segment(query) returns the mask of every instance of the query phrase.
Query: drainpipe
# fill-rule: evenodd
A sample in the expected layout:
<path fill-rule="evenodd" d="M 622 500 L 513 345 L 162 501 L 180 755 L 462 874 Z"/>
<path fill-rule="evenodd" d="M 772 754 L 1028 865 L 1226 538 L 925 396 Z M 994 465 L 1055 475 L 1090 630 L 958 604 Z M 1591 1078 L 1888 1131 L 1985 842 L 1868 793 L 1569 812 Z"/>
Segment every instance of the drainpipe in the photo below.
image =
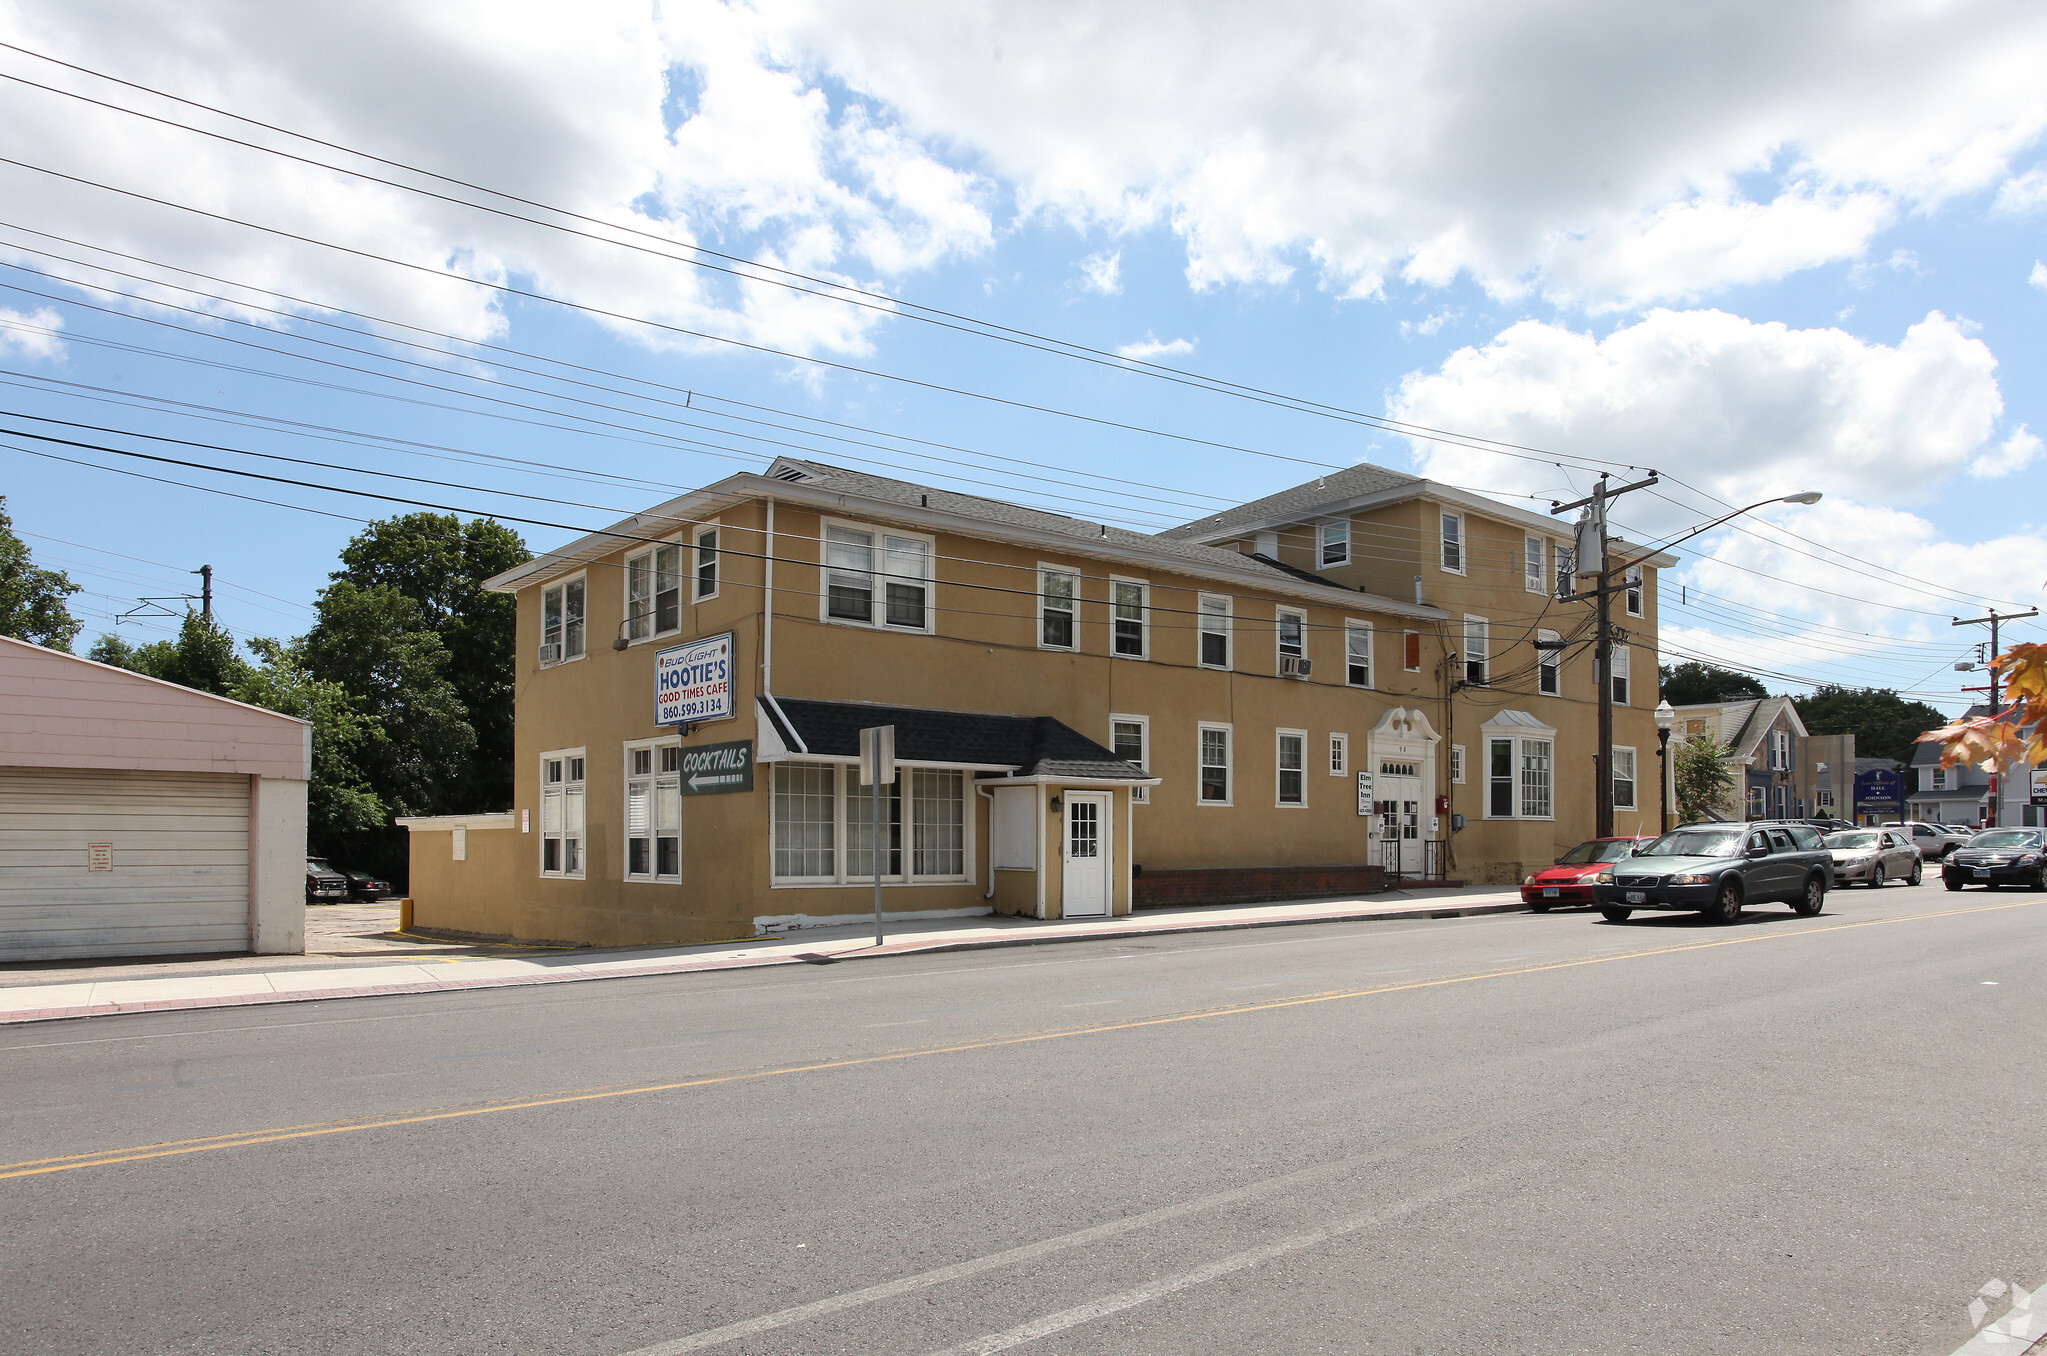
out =
<path fill-rule="evenodd" d="M 763 599 L 763 623 L 760 668 L 761 672 L 760 689 L 763 694 L 772 694 L 772 618 L 774 606 L 774 544 L 775 500 L 770 496 L 766 501 L 765 557 Z"/>

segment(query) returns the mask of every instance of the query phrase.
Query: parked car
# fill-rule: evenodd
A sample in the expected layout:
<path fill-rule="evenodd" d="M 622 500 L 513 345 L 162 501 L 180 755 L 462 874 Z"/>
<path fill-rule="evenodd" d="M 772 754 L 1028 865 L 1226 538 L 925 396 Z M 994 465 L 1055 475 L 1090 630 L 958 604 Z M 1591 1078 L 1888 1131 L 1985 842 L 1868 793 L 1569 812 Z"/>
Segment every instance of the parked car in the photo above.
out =
<path fill-rule="evenodd" d="M 308 904 L 346 902 L 350 896 L 349 882 L 345 876 L 331 868 L 324 860 L 310 857 L 306 859 L 306 897 Z"/>
<path fill-rule="evenodd" d="M 1595 899 L 1608 921 L 1625 922 L 1634 910 L 1695 911 L 1721 924 L 1736 921 L 1748 904 L 1775 900 L 1790 903 L 1799 915 L 1819 915 L 1833 880 L 1833 858 L 1817 830 L 1806 824 L 1699 824 L 1682 826 L 1636 849 L 1630 858 L 1613 866 L 1611 883 L 1594 885 Z"/>
<path fill-rule="evenodd" d="M 1912 821 L 1907 821 L 1879 826 L 1902 831 L 1909 835 L 1914 845 L 1919 849 L 1924 860 L 1935 861 L 1943 858 L 1956 847 L 1967 841 L 1973 831 L 1954 830 L 1941 825 Z"/>
<path fill-rule="evenodd" d="M 1589 905 L 1594 902 L 1593 888 L 1596 883 L 1611 880 L 1610 865 L 1629 856 L 1633 847 L 1646 840 L 1629 838 L 1589 839 L 1557 858 L 1555 864 L 1526 876 L 1521 888 L 1522 899 L 1537 913 L 1562 905 Z"/>
<path fill-rule="evenodd" d="M 1916 886 L 1923 879 L 1923 861 L 1920 851 L 1903 832 L 1896 828 L 1861 828 L 1828 834 L 1824 840 L 1834 859 L 1836 884 L 1860 883 L 1879 888 L 1889 879 L 1901 878 Z"/>
<path fill-rule="evenodd" d="M 1765 818 L 1750 820 L 1749 823 L 1774 824 L 1804 824 L 1815 828 L 1824 834 L 1858 827 L 1851 822 L 1832 817 L 1805 817 L 1803 818 Z"/>
<path fill-rule="evenodd" d="M 346 877 L 349 887 L 349 899 L 362 902 L 376 902 L 389 896 L 394 892 L 388 882 L 367 873 L 351 870 L 343 870 L 339 873 Z"/>
<path fill-rule="evenodd" d="M 1998 828 L 1979 832 L 1970 843 L 1954 851 L 1942 865 L 1943 884 L 1949 891 L 1958 891 L 1968 884 L 1981 884 L 1993 890 L 2005 884 L 2022 884 L 2036 891 L 2047 890 L 2047 828 Z"/>

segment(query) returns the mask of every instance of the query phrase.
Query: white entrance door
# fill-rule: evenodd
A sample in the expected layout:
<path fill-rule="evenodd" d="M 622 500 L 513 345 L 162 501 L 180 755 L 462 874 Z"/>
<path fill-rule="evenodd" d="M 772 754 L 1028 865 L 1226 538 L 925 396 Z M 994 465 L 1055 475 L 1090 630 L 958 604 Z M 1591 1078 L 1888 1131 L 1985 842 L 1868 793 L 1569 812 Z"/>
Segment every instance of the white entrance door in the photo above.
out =
<path fill-rule="evenodd" d="M 1064 798 L 1064 828 L 1062 916 L 1068 918 L 1107 916 L 1110 911 L 1110 796 L 1104 793 L 1067 793 Z"/>
<path fill-rule="evenodd" d="M 1420 830 L 1423 790 L 1420 766 L 1415 762 L 1396 759 L 1381 759 L 1375 784 L 1378 835 L 1381 846 L 1375 861 L 1391 868 L 1397 860 L 1397 870 L 1404 876 L 1418 875 L 1423 869 L 1423 850 Z"/>

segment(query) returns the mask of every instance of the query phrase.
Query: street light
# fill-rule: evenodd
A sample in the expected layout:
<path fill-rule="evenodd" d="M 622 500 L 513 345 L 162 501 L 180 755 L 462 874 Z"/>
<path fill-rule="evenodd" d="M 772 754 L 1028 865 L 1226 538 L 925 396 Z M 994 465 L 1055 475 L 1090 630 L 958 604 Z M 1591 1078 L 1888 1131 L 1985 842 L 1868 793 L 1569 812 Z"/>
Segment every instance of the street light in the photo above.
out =
<path fill-rule="evenodd" d="M 1616 494 L 1659 483 L 1655 472 L 1648 479 L 1609 492 L 1603 475 L 1591 496 L 1572 503 L 1552 505 L 1552 514 L 1588 505 L 1592 542 L 1598 552 L 1597 570 L 1587 570 L 1583 546 L 1577 559 L 1581 574 L 1596 574 L 1599 582 L 1594 590 L 1559 596 L 1561 602 L 1593 597 L 1597 605 L 1596 667 L 1599 683 L 1598 722 L 1598 784 L 1596 788 L 1595 836 L 1605 839 L 1614 835 L 1612 688 L 1612 628 L 1610 624 L 1610 596 L 1617 588 L 1610 580 L 1666 549 L 1691 539 L 1754 510 L 1777 503 L 1806 506 L 1819 502 L 1823 495 L 1816 490 L 1769 498 L 1734 510 L 1626 561 L 1611 562 L 1605 524 L 1605 502 Z M 1660 749 L 1668 746 L 1666 731 Z M 1581 535 L 1587 524 L 1580 522 Z"/>
<path fill-rule="evenodd" d="M 1672 798 L 1672 769 L 1669 759 L 1668 746 L 1676 714 L 1673 706 L 1664 698 L 1656 707 L 1654 716 L 1658 731 L 1661 802 L 1660 832 L 1667 833 L 1670 829 L 1670 805 Z"/>

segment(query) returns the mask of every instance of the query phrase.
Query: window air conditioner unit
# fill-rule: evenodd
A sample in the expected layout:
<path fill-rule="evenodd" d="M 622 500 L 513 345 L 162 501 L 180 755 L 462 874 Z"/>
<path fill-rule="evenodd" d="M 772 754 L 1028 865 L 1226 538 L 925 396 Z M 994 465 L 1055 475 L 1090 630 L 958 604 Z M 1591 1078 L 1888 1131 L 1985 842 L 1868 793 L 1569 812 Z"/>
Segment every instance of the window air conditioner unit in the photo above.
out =
<path fill-rule="evenodd" d="M 541 643 L 538 648 L 538 656 L 540 664 L 544 666 L 561 662 L 562 654 L 562 643 L 558 641 L 550 643 Z"/>
<path fill-rule="evenodd" d="M 1311 675 L 1312 669 L 1311 660 L 1300 656 L 1282 655 L 1279 660 L 1279 676 L 1305 678 Z"/>

